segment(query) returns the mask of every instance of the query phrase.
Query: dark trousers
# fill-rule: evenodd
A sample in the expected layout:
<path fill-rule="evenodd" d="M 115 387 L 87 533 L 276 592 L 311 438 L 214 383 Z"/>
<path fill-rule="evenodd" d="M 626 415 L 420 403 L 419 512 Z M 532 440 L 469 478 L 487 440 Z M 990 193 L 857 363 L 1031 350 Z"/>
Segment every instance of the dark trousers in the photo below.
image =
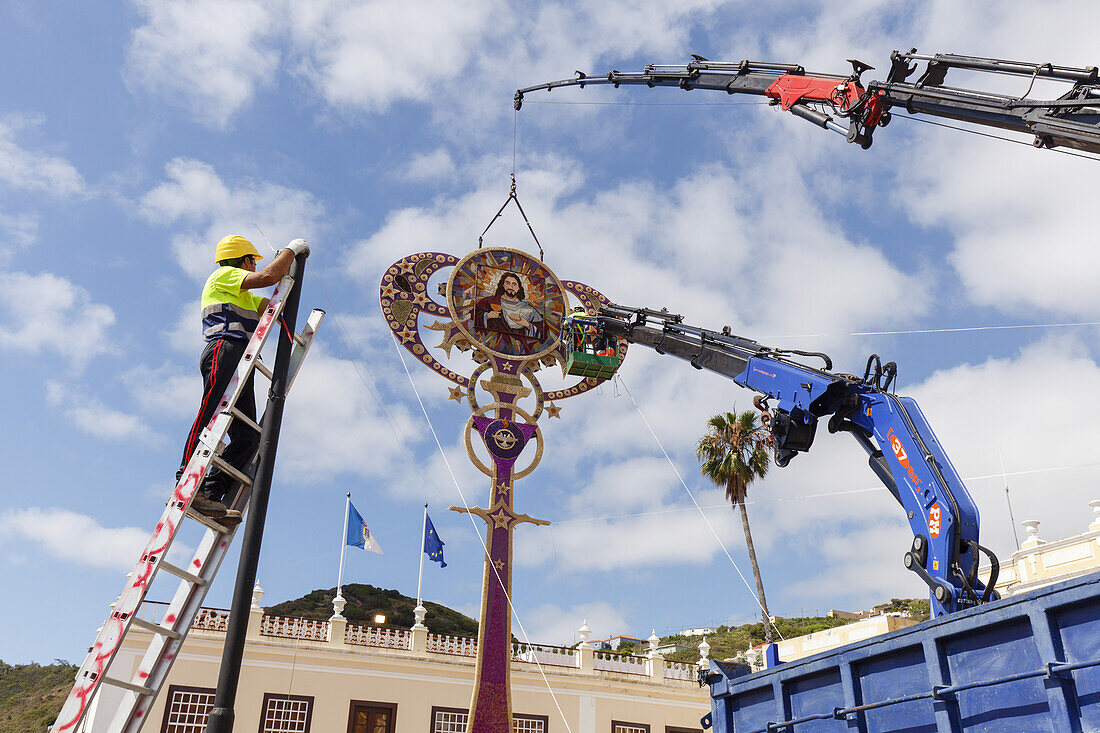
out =
<path fill-rule="evenodd" d="M 207 343 L 200 360 L 200 368 L 204 384 L 203 396 L 199 412 L 188 436 L 177 478 L 177 482 L 196 447 L 201 433 L 209 424 L 247 346 L 248 341 L 231 339 L 216 339 Z M 238 419 L 230 424 L 228 431 L 229 444 L 220 457 L 245 474 L 259 444 L 259 436 L 253 429 Z M 203 490 L 210 498 L 221 501 L 233 483 L 233 479 L 212 466 L 204 482 Z M 256 412 L 253 379 L 254 373 L 251 372 L 235 407 L 255 422 Z"/>

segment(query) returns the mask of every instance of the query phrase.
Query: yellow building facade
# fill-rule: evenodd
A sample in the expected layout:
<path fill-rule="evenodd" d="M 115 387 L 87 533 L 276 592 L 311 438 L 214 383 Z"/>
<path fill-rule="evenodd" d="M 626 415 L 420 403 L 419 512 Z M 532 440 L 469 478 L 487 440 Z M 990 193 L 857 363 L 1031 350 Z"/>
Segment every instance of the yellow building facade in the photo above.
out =
<path fill-rule="evenodd" d="M 1086 531 L 1081 534 L 1053 541 L 1044 540 L 1039 535 L 1039 520 L 1030 520 L 1022 522 L 1026 535 L 1018 550 L 1008 559 L 1001 562 L 996 588 L 1003 596 L 1015 595 L 1057 582 L 1100 570 L 1100 500 L 1092 500 L 1089 505 L 1093 512 L 1090 523 Z M 988 565 L 979 570 L 979 575 L 984 582 L 988 581 L 990 570 Z"/>
<path fill-rule="evenodd" d="M 477 639 L 430 634 L 426 629 L 395 629 L 350 624 L 340 616 L 325 621 L 269 616 L 255 602 L 251 611 L 235 709 L 235 730 L 275 733 L 465 733 L 472 688 Z M 527 644 L 513 646 L 512 699 L 515 733 L 701 733 L 700 718 L 709 711 L 709 695 L 696 683 L 698 665 L 667 662 L 653 651 L 646 656 L 619 655 L 589 649 Z M 201 733 L 214 696 L 229 613 L 205 608 L 198 616 L 149 715 L 144 731 L 151 733 Z M 111 674 L 125 678 L 135 670 L 150 637 L 134 628 L 117 658 Z M 108 730 L 116 690 L 104 686 L 91 710 L 83 732 L 98 733 Z"/>

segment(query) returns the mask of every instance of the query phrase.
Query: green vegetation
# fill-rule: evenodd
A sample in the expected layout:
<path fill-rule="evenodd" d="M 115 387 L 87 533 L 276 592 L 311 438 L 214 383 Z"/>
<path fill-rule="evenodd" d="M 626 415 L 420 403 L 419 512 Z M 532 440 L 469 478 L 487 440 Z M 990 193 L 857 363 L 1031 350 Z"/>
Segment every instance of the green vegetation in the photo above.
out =
<path fill-rule="evenodd" d="M 53 723 L 72 685 L 78 668 L 59 659 L 55 664 L 44 666 L 35 663 L 24 665 L 9 665 L 0 660 L 0 733 L 21 733 L 45 731 L 47 726 Z"/>
<path fill-rule="evenodd" d="M 720 626 L 716 633 L 706 635 L 707 643 L 711 646 L 709 658 L 719 660 L 730 658 L 752 646 L 756 646 L 765 643 L 765 629 L 762 622 L 737 626 Z M 842 626 L 853 621 L 827 617 L 799 617 L 795 618 L 775 618 L 774 628 L 787 639 Z M 909 611 L 917 622 L 928 619 L 928 601 L 913 599 L 893 599 L 889 602 L 873 607 L 884 612 L 902 612 Z M 690 647 L 686 650 L 668 654 L 665 658 L 669 661 L 694 662 L 699 658 L 698 647 L 702 637 L 674 635 L 660 639 L 662 644 L 675 643 Z"/>
<path fill-rule="evenodd" d="M 907 612 L 918 622 L 926 620 L 930 618 L 929 604 L 929 599 L 904 599 L 892 598 L 890 602 L 875 606 L 874 609 L 879 610 L 884 613 L 895 612 L 903 613 Z"/>
<path fill-rule="evenodd" d="M 343 595 L 347 602 L 343 612 L 349 623 L 368 624 L 374 625 L 375 614 L 384 614 L 387 620 L 382 626 L 407 629 L 415 623 L 413 611 L 417 600 L 403 595 L 397 591 L 377 588 L 366 584 L 349 584 L 343 586 Z M 266 608 L 266 613 L 272 615 L 327 620 L 333 615 L 332 601 L 336 593 L 336 588 L 315 590 L 305 596 Z M 450 608 L 432 602 L 423 602 L 427 612 L 425 623 L 431 633 L 439 634 L 477 637 L 478 622 Z"/>

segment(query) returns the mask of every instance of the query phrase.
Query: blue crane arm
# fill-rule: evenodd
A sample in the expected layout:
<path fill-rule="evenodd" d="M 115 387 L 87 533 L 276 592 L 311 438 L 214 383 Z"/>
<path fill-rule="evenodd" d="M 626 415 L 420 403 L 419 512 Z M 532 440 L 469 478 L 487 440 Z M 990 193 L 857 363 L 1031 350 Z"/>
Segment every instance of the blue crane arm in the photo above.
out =
<path fill-rule="evenodd" d="M 904 554 L 904 564 L 929 586 L 932 612 L 935 617 L 993 599 L 998 565 L 995 555 L 979 545 L 979 516 L 975 504 L 915 400 L 890 392 L 897 368 L 892 362 L 883 366 L 877 356 L 870 357 L 863 377 L 833 373 L 831 359 L 822 353 L 776 349 L 730 333 L 727 327 L 721 333 L 683 324 L 682 317 L 664 311 L 613 305 L 603 307 L 597 319 L 603 335 L 621 338 L 688 361 L 693 367 L 718 373 L 763 396 L 753 401 L 767 416 L 778 466 L 786 466 L 794 456 L 811 448 L 819 420 L 826 418 L 829 432 L 848 432 L 868 454 L 869 466 L 903 508 L 914 536 L 912 547 Z M 988 587 L 977 578 L 979 553 L 988 554 L 993 570 Z M 807 365 L 803 359 L 822 359 L 822 369 Z"/>

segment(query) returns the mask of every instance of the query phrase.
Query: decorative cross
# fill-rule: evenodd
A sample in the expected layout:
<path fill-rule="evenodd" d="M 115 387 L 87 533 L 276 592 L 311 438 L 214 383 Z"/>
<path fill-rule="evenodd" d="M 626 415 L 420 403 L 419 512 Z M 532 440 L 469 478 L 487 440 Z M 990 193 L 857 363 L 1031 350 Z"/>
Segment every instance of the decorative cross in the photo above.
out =
<path fill-rule="evenodd" d="M 510 683 L 511 642 L 512 532 L 520 523 L 550 524 L 513 510 L 513 482 L 530 474 L 541 460 L 544 445 L 538 420 L 544 412 L 557 419 L 561 409 L 555 402 L 587 392 L 603 381 L 589 376 L 564 389 L 544 392 L 534 372 L 559 363 L 565 376 L 566 361 L 561 339 L 568 306 L 566 294 L 571 294 L 592 314 L 609 301 L 592 287 L 576 281 L 561 281 L 542 261 L 522 251 L 503 247 L 478 248 L 461 259 L 448 254 L 431 252 L 409 255 L 390 266 L 381 281 L 380 302 L 386 321 L 398 341 L 426 366 L 458 386 L 450 389 L 450 399 L 469 402 L 472 412 L 464 432 L 467 454 L 476 467 L 492 480 L 488 509 L 451 506 L 452 510 L 474 514 L 486 521 L 487 532 L 475 683 L 467 730 L 479 733 L 512 733 Z M 452 347 L 471 352 L 478 365 L 468 377 L 457 373 L 435 359 L 421 340 L 420 313 L 439 317 L 424 328 L 441 333 L 442 341 L 435 346 L 450 357 Z M 432 275 L 447 267 L 453 268 L 446 283 L 438 287 L 446 303 L 435 302 L 427 291 Z M 515 463 L 533 441 L 536 446 L 528 464 L 517 472 Z M 485 463 L 474 450 L 474 432 L 488 453 L 491 465 Z M 478 386 L 493 398 L 482 406 L 477 398 Z M 535 403 L 526 410 L 517 403 L 530 397 Z M 616 354 L 625 355 L 626 343 L 619 343 Z"/>

